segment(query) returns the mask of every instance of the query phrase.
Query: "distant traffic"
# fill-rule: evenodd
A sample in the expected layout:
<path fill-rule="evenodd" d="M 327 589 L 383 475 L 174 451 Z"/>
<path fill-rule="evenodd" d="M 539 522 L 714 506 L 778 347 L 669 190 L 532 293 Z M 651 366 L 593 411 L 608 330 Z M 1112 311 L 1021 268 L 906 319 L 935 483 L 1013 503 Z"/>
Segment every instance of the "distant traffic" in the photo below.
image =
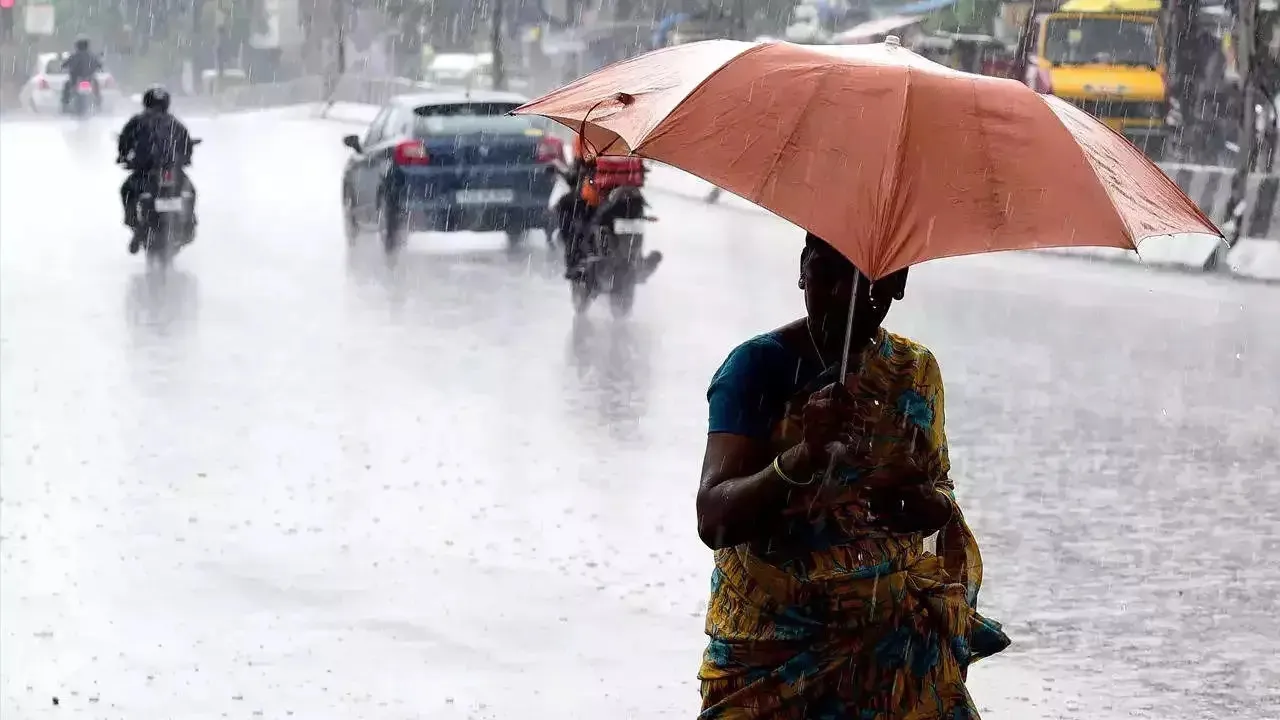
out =
<path fill-rule="evenodd" d="M 38 56 L 32 76 L 24 83 L 19 95 L 22 106 L 32 112 L 40 114 L 57 114 L 63 111 L 62 97 L 70 76 L 62 65 L 69 57 L 71 53 L 43 53 Z M 98 109 L 103 112 L 110 112 L 124 107 L 125 100 L 113 75 L 108 69 L 102 68 L 96 75 L 101 101 Z"/>
<path fill-rule="evenodd" d="M 559 136 L 573 134 L 543 118 L 509 114 L 527 100 L 511 92 L 451 90 L 396 97 L 378 112 L 365 134 L 344 136 L 343 143 L 353 151 L 341 178 L 344 230 L 348 244 L 355 245 L 365 233 L 374 235 L 388 254 L 399 250 L 413 231 L 475 231 L 504 233 L 510 246 L 519 246 L 533 230 L 543 233 L 549 245 L 561 244 L 575 311 L 584 313 L 596 297 L 607 296 L 616 316 L 630 313 L 636 290 L 656 269 L 662 254 L 642 250 L 647 206 L 643 196 L 644 166 L 640 158 L 596 158 L 577 142 L 569 153 Z M 569 188 L 553 203 L 558 178 Z"/>
<path fill-rule="evenodd" d="M 544 230 L 547 225 L 547 209 L 556 178 L 546 170 L 549 164 L 563 159 L 564 143 L 546 132 L 546 120 L 506 115 L 525 101 L 521 96 L 506 92 L 481 91 L 473 92 L 445 92 L 397 97 L 380 111 L 363 138 L 352 134 L 343 140 L 354 152 L 344 171 L 342 183 L 346 237 L 352 243 L 365 228 L 374 230 L 388 251 L 402 245 L 408 231 L 504 231 L 511 245 L 519 243 L 530 230 Z"/>

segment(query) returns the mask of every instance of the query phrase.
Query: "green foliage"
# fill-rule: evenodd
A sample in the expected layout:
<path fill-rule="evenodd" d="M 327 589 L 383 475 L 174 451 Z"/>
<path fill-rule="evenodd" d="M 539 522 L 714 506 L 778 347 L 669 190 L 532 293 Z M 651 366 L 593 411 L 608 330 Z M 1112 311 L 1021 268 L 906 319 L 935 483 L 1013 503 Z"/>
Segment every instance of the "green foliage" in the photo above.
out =
<path fill-rule="evenodd" d="M 55 11 L 56 34 L 61 37 L 73 37 L 79 34 L 85 34 L 92 38 L 102 38 L 115 32 L 121 24 L 120 3 L 116 0 L 46 0 L 47 4 L 53 4 Z M 27 4 L 46 4 L 36 0 L 32 0 Z"/>
<path fill-rule="evenodd" d="M 999 16 L 1001 0 L 958 0 L 956 4 L 935 14 L 926 21 L 926 26 L 932 30 L 939 30 L 951 32 L 976 33 L 990 34 L 993 30 L 993 21 Z"/>

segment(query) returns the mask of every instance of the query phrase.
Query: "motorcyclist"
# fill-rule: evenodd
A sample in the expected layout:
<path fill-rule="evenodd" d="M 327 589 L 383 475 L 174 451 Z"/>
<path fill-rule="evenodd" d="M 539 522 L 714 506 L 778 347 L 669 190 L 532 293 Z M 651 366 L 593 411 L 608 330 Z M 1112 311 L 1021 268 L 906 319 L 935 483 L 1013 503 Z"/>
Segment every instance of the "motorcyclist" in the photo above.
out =
<path fill-rule="evenodd" d="M 1259 100 L 1263 110 L 1262 147 L 1259 158 L 1259 169 L 1266 173 L 1273 173 L 1275 160 L 1280 154 L 1280 12 L 1269 12 L 1270 17 L 1262 20 L 1260 24 L 1270 28 L 1269 36 L 1264 36 L 1260 27 L 1257 46 L 1259 50 L 1256 54 L 1254 72 L 1258 86 Z"/>
<path fill-rule="evenodd" d="M 95 105 L 101 106 L 101 95 L 97 75 L 103 68 L 101 61 L 98 56 L 90 51 L 90 43 L 88 39 L 82 36 L 76 39 L 74 46 L 74 52 L 66 56 L 62 62 L 61 67 L 69 76 L 63 86 L 61 100 L 64 112 L 69 106 L 71 98 L 72 89 L 78 86 L 79 82 L 87 80 L 91 83 L 95 98 Z"/>
<path fill-rule="evenodd" d="M 194 143 L 186 127 L 169 112 L 170 95 L 163 87 L 156 85 L 146 91 L 142 97 L 143 111 L 131 117 L 119 135 L 117 162 L 126 164 L 131 172 L 122 185 L 121 194 L 125 215 L 125 224 L 134 231 L 129 246 L 129 253 L 138 253 L 142 239 L 138 229 L 139 219 L 137 213 L 138 196 L 143 192 L 147 171 L 190 165 Z M 187 178 L 187 188 L 195 202 L 195 188 Z"/>
<path fill-rule="evenodd" d="M 590 180 L 595 164 L 595 158 L 589 155 L 583 139 L 580 135 L 575 138 L 573 146 L 573 157 L 568 167 L 562 174 L 569 186 L 569 191 L 560 197 L 556 204 L 556 212 L 563 248 L 566 271 L 566 278 L 572 279 L 576 276 L 583 254 L 582 231 L 587 220 L 600 203 L 600 198 Z"/>

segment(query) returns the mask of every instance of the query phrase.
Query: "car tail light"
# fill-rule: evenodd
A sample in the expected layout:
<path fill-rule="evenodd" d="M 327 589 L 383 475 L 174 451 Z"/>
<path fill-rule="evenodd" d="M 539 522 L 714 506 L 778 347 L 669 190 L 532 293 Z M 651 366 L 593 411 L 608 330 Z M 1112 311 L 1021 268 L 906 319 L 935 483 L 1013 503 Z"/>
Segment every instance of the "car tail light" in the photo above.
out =
<path fill-rule="evenodd" d="M 172 186 L 174 183 L 174 172 L 171 170 L 164 170 L 161 174 L 161 186 Z"/>
<path fill-rule="evenodd" d="M 420 166 L 429 164 L 430 159 L 423 142 L 415 140 L 399 142 L 394 148 L 394 163 L 401 166 Z"/>
<path fill-rule="evenodd" d="M 91 82 L 87 81 L 80 81 L 78 87 L 79 90 L 86 91 L 92 91 L 92 86 Z"/>
<path fill-rule="evenodd" d="M 542 137 L 538 144 L 536 154 L 536 161 L 540 163 L 548 163 L 562 161 L 564 154 L 564 147 L 563 142 L 556 138 L 548 137 Z"/>
<path fill-rule="evenodd" d="M 41 90 L 46 90 L 50 89 L 50 85 L 47 79 L 43 76 L 36 77 L 36 87 Z"/>

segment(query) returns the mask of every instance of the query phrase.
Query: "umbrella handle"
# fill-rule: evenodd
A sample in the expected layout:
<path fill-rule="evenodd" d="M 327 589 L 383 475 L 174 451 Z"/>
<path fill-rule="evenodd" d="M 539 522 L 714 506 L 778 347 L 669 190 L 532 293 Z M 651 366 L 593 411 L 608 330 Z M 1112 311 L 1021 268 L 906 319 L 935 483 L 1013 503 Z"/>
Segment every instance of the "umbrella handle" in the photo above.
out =
<path fill-rule="evenodd" d="M 842 388 L 848 373 L 854 314 L 856 309 L 858 288 L 861 280 L 861 272 L 855 271 L 851 290 L 849 307 L 846 324 L 838 381 Z M 836 457 L 832 455 L 829 460 L 822 484 L 824 487 L 830 481 L 834 473 L 836 462 Z"/>
<path fill-rule="evenodd" d="M 619 102 L 624 106 L 628 106 L 634 103 L 634 96 L 628 93 L 619 92 L 610 97 L 600 100 L 591 107 L 580 122 L 579 132 L 579 136 L 582 140 L 584 152 L 590 152 L 589 143 L 585 136 L 585 127 L 590 114 L 601 105 L 611 100 L 615 100 Z M 595 156 L 598 157 L 601 153 L 596 151 Z M 607 146 L 604 150 L 608 150 Z"/>
<path fill-rule="evenodd" d="M 585 127 L 587 123 L 587 119 L 593 111 L 606 101 L 602 100 L 592 106 L 584 115 L 580 123 L 579 131 L 578 135 L 581 140 L 584 153 L 584 160 L 586 160 L 585 155 L 590 152 L 589 142 L 585 135 Z"/>

